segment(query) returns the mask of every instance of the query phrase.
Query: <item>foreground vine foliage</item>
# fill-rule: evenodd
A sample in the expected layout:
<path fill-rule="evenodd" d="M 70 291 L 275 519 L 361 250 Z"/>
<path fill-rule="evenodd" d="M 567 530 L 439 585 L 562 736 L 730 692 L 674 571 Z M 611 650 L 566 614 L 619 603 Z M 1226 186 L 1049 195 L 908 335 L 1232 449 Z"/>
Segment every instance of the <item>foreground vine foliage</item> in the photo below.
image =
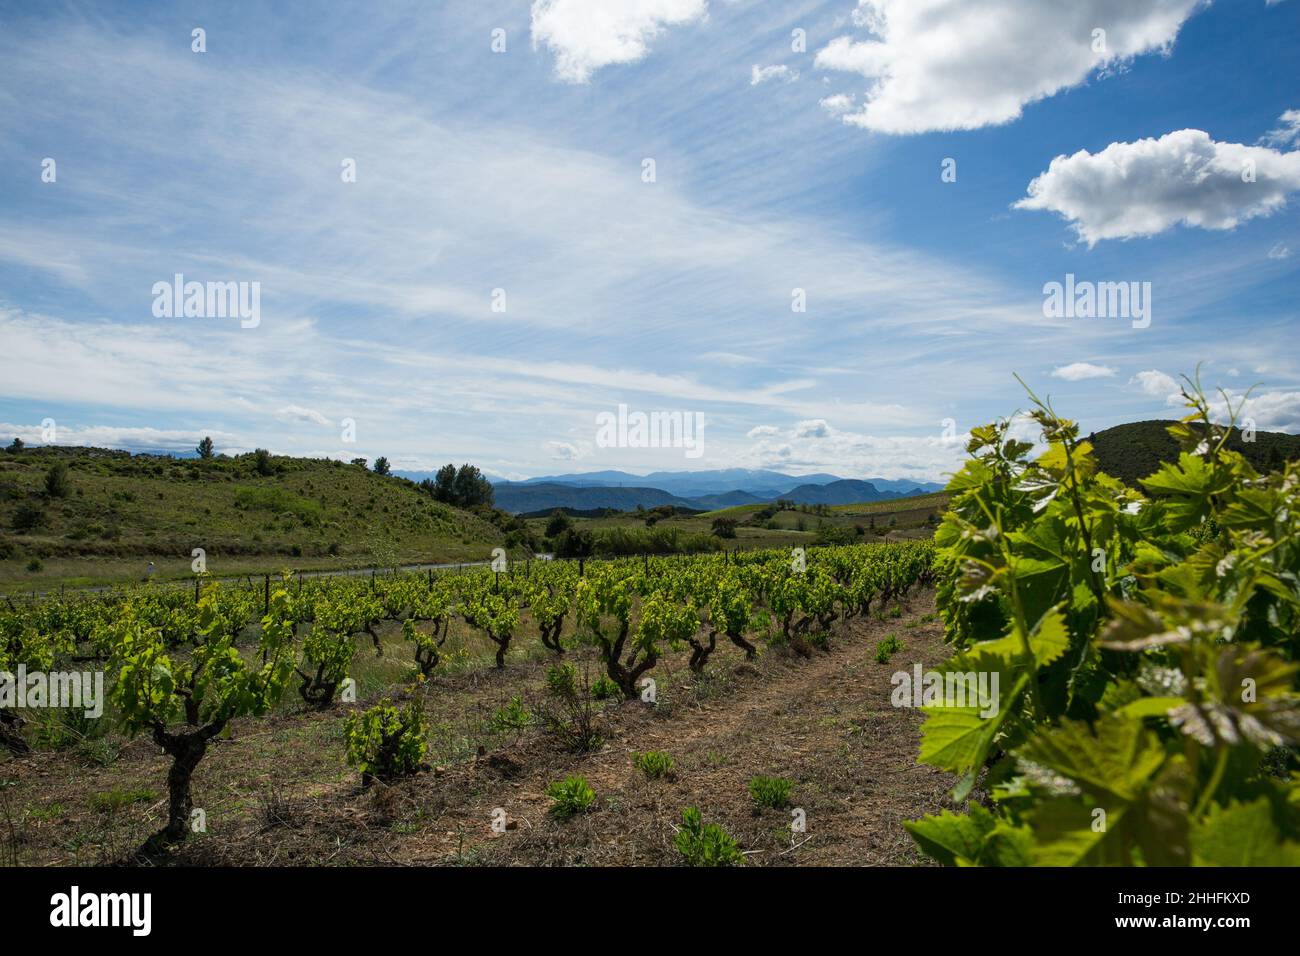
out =
<path fill-rule="evenodd" d="M 1145 495 L 1102 473 L 1079 428 L 1029 392 L 1046 451 L 1031 460 L 1032 444 L 1012 438 L 1006 421 L 973 430 L 969 460 L 948 486 L 954 499 L 936 535 L 939 607 L 956 652 L 943 674 L 996 673 L 1002 694 L 994 717 L 948 700 L 927 709 L 919 761 L 959 774 L 953 798 L 966 801 L 979 783 L 984 791 L 966 813 L 929 816 L 905 825 L 925 854 L 949 865 L 1300 865 L 1300 776 L 1294 771 L 1300 720 L 1296 659 L 1300 649 L 1300 464 L 1263 476 L 1225 445 L 1231 426 L 1213 425 L 1210 406 L 1198 382 L 1188 380 L 1183 392 L 1190 414 L 1169 429 L 1183 451 L 1142 482 Z"/>

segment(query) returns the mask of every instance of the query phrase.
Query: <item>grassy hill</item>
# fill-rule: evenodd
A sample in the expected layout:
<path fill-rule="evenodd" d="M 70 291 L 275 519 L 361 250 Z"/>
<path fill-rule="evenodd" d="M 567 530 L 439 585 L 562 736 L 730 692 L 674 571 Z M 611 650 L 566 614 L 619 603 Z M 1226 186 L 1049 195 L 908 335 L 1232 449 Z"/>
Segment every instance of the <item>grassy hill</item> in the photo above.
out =
<path fill-rule="evenodd" d="M 262 474 L 253 455 L 200 461 L 87 448 L 53 447 L 0 452 L 0 589 L 139 579 L 149 561 L 155 562 L 158 578 L 189 575 L 192 548 L 205 549 L 209 571 L 216 575 L 285 568 L 338 568 L 382 564 L 486 559 L 505 536 L 485 519 L 437 502 L 405 479 L 381 476 L 359 466 L 334 461 L 271 456 Z M 45 490 L 46 476 L 57 462 L 66 465 L 69 486 L 64 497 L 52 496 Z"/>
<path fill-rule="evenodd" d="M 1103 471 L 1129 484 L 1137 485 L 1139 479 L 1149 476 L 1158 469 L 1161 462 L 1176 460 L 1179 448 L 1167 431 L 1170 421 L 1145 421 L 1119 425 L 1093 434 L 1090 438 Z M 1253 442 L 1243 442 L 1241 431 L 1234 429 L 1227 443 L 1228 448 L 1243 454 L 1257 469 L 1266 470 L 1279 467 L 1282 461 L 1300 459 L 1300 437 L 1283 433 L 1256 431 Z"/>

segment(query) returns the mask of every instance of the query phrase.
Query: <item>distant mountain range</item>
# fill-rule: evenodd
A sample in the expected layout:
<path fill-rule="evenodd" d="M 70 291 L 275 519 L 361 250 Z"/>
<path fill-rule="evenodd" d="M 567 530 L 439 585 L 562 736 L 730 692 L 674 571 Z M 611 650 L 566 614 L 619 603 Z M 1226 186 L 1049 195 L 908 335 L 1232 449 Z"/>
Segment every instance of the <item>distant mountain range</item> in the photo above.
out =
<path fill-rule="evenodd" d="M 911 496 L 943 489 L 939 483 L 888 479 L 851 480 L 825 473 L 793 476 L 774 471 L 736 468 L 694 472 L 657 472 L 641 476 L 619 471 L 606 471 L 538 477 L 521 481 L 494 481 L 496 505 L 506 511 L 526 514 L 564 508 L 582 511 L 607 508 L 625 511 L 666 505 L 700 511 L 786 499 L 802 504 L 845 504 Z M 398 472 L 417 481 L 426 476 L 422 473 Z"/>

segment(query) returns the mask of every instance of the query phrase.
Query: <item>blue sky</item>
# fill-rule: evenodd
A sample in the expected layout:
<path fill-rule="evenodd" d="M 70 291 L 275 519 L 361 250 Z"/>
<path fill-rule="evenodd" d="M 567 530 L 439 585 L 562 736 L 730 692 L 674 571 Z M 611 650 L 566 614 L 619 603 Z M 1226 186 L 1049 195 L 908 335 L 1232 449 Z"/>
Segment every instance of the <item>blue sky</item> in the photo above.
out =
<path fill-rule="evenodd" d="M 41 421 L 54 419 L 58 443 L 186 449 L 210 433 L 220 449 L 353 458 L 386 455 L 398 469 L 427 469 L 454 458 L 509 477 L 614 468 L 637 472 L 741 466 L 936 480 L 961 460 L 960 445 L 944 438 L 1025 405 L 1015 372 L 1088 428 L 1177 415 L 1172 379 L 1203 362 L 1203 381 L 1237 396 L 1259 384 L 1245 411 L 1259 428 L 1300 431 L 1300 349 L 1297 331 L 1300 165 L 1300 0 L 1076 0 L 875 0 L 826 3 L 749 0 L 459 1 L 440 4 L 129 4 L 0 4 L 0 338 L 0 438 L 41 442 Z M 1151 283 L 1150 327 L 1119 318 L 1046 318 L 1043 286 L 1073 273 L 1080 281 Z M 622 404 L 634 411 L 683 411 L 706 421 L 702 456 L 674 448 L 600 447 L 595 417 Z M 261 320 L 155 316 L 153 285 L 178 273 L 193 281 L 259 283 Z M 193 29 L 204 29 L 206 52 L 193 52 Z"/>

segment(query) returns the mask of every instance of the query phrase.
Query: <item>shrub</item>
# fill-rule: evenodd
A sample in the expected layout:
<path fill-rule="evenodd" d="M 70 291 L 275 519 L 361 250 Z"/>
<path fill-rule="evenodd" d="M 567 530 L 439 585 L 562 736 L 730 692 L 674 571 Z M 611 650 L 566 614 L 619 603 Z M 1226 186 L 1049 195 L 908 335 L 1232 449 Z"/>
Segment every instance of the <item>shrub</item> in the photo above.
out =
<path fill-rule="evenodd" d="M 597 700 L 603 700 L 612 699 L 620 696 L 621 692 L 619 685 L 613 680 L 605 675 L 601 675 L 591 686 L 591 696 Z"/>
<path fill-rule="evenodd" d="M 682 818 L 683 822 L 674 839 L 674 844 L 688 866 L 696 867 L 714 867 L 743 865 L 744 857 L 735 841 L 717 824 L 703 824 L 699 810 L 693 807 L 684 809 Z"/>
<path fill-rule="evenodd" d="M 572 664 L 562 663 L 548 668 L 546 676 L 546 695 L 535 707 L 537 718 L 549 734 L 553 735 L 568 749 L 579 752 L 594 750 L 603 742 L 598 727 L 599 710 L 588 693 L 583 693 L 579 685 L 576 668 Z"/>
<path fill-rule="evenodd" d="M 13 531 L 24 532 L 37 528 L 45 522 L 45 513 L 40 507 L 27 503 L 23 503 L 16 507 L 13 518 Z"/>
<path fill-rule="evenodd" d="M 418 770 L 426 753 L 425 724 L 422 701 L 416 697 L 402 711 L 386 700 L 364 712 L 349 716 L 344 727 L 348 763 L 361 769 L 363 786 L 368 786 L 376 779 L 385 782 L 413 774 Z"/>
<path fill-rule="evenodd" d="M 720 538 L 724 538 L 731 539 L 736 537 L 736 531 L 737 523 L 736 519 L 725 517 L 718 517 L 712 523 L 712 528 L 713 534 Z"/>
<path fill-rule="evenodd" d="M 560 558 L 586 558 L 591 556 L 594 551 L 595 539 L 590 531 L 566 528 L 555 541 L 554 548 L 555 555 Z"/>
<path fill-rule="evenodd" d="M 57 462 L 48 471 L 45 478 L 45 494 L 51 498 L 65 498 L 73 491 L 67 467 L 63 462 Z"/>
<path fill-rule="evenodd" d="M 758 809 L 779 809 L 788 806 L 793 782 L 787 778 L 777 777 L 755 776 L 749 782 L 748 788 L 752 798 Z"/>
<path fill-rule="evenodd" d="M 533 716 L 525 706 L 520 696 L 513 696 L 507 706 L 496 709 L 491 722 L 492 729 L 498 731 L 513 730 L 517 731 L 525 729 L 533 720 Z"/>
<path fill-rule="evenodd" d="M 556 538 L 572 526 L 570 519 L 563 511 L 556 509 L 550 517 L 545 527 L 545 536 L 548 538 Z"/>
<path fill-rule="evenodd" d="M 576 668 L 572 664 L 562 663 L 548 667 L 546 674 L 546 682 L 548 693 L 558 696 L 576 694 L 577 682 Z"/>
<path fill-rule="evenodd" d="M 883 664 L 888 663 L 893 653 L 901 649 L 902 645 L 896 634 L 892 634 L 877 643 L 875 658 L 876 662 Z"/>
<path fill-rule="evenodd" d="M 649 751 L 642 753 L 634 753 L 633 758 L 634 766 L 649 778 L 662 778 L 668 776 L 674 768 L 673 758 L 667 753 L 663 751 Z"/>
<path fill-rule="evenodd" d="M 551 813 L 560 818 L 567 818 L 577 813 L 588 811 L 595 802 L 596 795 L 584 777 L 580 775 L 574 775 L 563 780 L 551 783 L 546 790 L 552 801 Z"/>

